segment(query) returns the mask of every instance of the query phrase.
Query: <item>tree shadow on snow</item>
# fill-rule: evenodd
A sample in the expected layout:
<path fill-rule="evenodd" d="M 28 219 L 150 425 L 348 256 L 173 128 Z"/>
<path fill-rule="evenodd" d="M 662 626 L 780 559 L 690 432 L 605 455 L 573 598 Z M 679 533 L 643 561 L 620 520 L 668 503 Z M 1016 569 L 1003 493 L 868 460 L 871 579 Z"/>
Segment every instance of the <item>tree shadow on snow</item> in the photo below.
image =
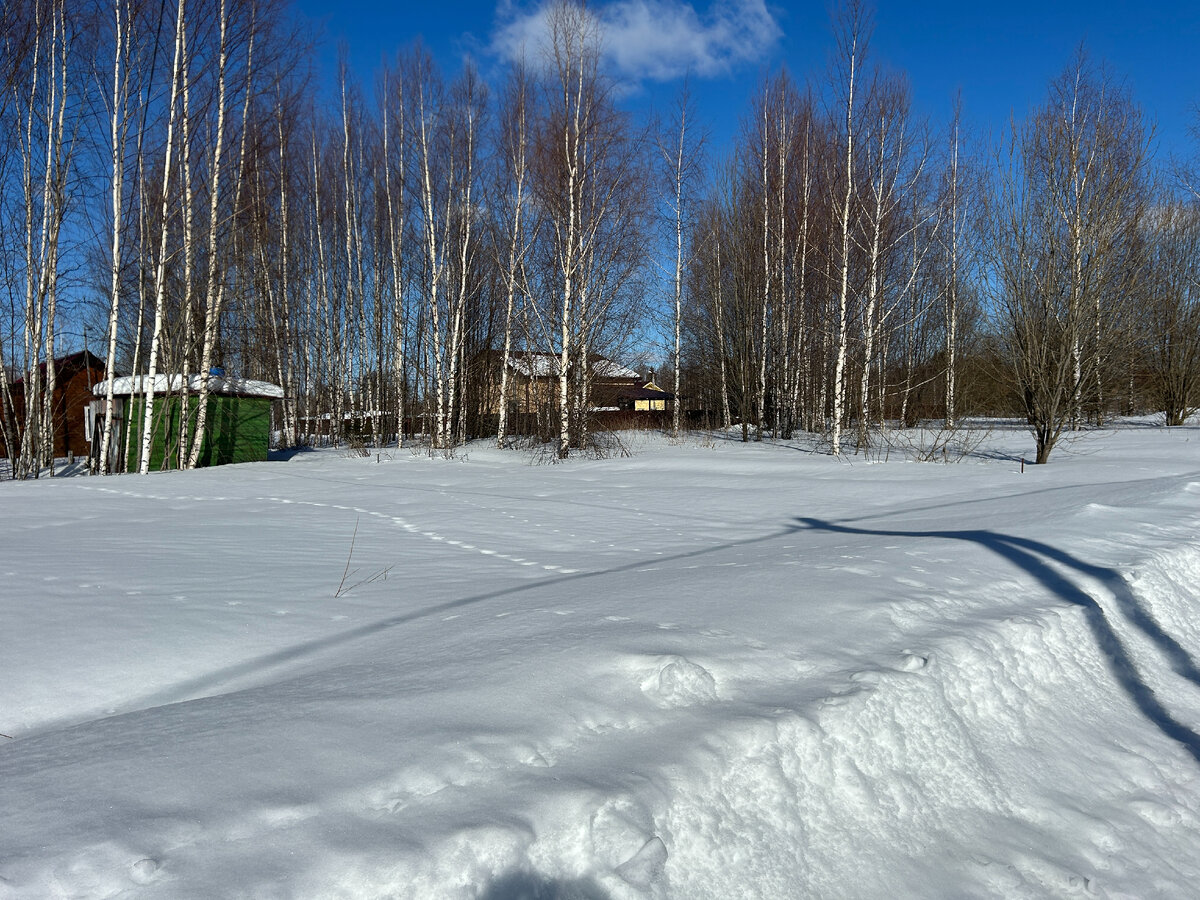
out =
<path fill-rule="evenodd" d="M 533 873 L 518 872 L 503 877 L 489 885 L 480 896 L 480 900 L 609 900 L 610 895 L 590 879 L 552 880 Z"/>
<path fill-rule="evenodd" d="M 268 450 L 268 461 L 287 461 L 299 455 L 315 452 L 313 447 L 302 445 L 298 446 L 283 448 L 274 448 Z"/>
<path fill-rule="evenodd" d="M 838 533 L 893 537 L 930 538 L 965 541 L 977 544 L 998 555 L 1033 577 L 1059 598 L 1082 609 L 1087 623 L 1114 677 L 1142 714 L 1164 734 L 1177 742 L 1200 763 L 1200 735 L 1177 720 L 1168 712 L 1141 676 L 1133 660 L 1098 602 L 1064 575 L 1048 564 L 1047 560 L 1099 581 L 1113 596 L 1119 609 L 1129 621 L 1153 642 L 1177 674 L 1200 687 L 1200 670 L 1186 651 L 1141 605 L 1118 570 L 1088 563 L 1045 543 L 984 530 L 936 531 L 905 531 L 851 527 L 812 518 L 797 518 L 800 524 L 810 529 Z"/>

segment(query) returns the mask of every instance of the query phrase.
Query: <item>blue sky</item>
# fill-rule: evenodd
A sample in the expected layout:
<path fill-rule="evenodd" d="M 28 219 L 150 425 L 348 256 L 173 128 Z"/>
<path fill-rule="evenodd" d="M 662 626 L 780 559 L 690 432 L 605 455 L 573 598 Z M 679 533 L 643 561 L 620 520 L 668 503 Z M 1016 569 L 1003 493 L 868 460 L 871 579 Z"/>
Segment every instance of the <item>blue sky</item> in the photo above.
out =
<path fill-rule="evenodd" d="M 962 88 L 966 119 L 982 132 L 996 131 L 1014 111 L 1019 118 L 1043 98 L 1047 82 L 1063 69 L 1082 40 L 1093 58 L 1107 62 L 1156 122 L 1160 153 L 1199 154 L 1200 144 L 1188 134 L 1200 96 L 1200 0 L 903 0 L 880 0 L 876 7 L 872 55 L 875 61 L 909 73 L 918 111 L 940 124 L 946 120 L 956 90 Z M 825 1 L 778 3 L 744 0 L 595 0 L 591 4 L 610 24 L 610 62 L 628 91 L 625 101 L 630 107 L 667 109 L 686 69 L 693 72 L 693 90 L 716 147 L 726 146 L 764 73 L 786 66 L 798 80 L 825 73 L 832 46 L 829 6 Z M 464 54 L 474 57 L 485 73 L 502 65 L 506 49 L 534 27 L 539 0 L 293 0 L 295 10 L 324 29 L 320 68 L 330 74 L 339 42 L 346 42 L 353 68 L 368 85 L 379 63 L 420 35 L 447 72 L 455 71 Z"/>

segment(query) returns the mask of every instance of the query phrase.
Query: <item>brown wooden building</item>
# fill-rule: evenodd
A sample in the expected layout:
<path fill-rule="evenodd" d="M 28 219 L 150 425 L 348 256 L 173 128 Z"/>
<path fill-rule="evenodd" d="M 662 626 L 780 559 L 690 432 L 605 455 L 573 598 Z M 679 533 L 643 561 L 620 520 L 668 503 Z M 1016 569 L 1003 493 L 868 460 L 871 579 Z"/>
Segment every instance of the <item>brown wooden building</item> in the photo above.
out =
<path fill-rule="evenodd" d="M 558 379 L 559 359 L 556 354 L 532 351 L 512 351 L 509 360 L 509 415 L 529 414 L 555 407 L 558 401 L 559 383 Z M 638 373 L 598 355 L 592 355 L 589 360 L 591 380 L 591 394 L 593 405 L 616 407 L 618 395 L 637 390 L 642 382 Z M 499 411 L 500 354 L 494 352 L 489 355 L 485 410 L 494 414 Z"/>
<path fill-rule="evenodd" d="M 54 455 L 59 458 L 71 455 L 86 456 L 90 448 L 90 438 L 85 425 L 85 411 L 92 398 L 92 386 L 104 380 L 106 363 L 85 350 L 54 360 L 56 382 L 52 402 Z M 12 399 L 11 419 L 7 402 L 0 402 L 0 458 L 11 458 L 19 453 L 19 440 L 25 424 L 25 377 L 19 377 L 9 385 Z M 47 365 L 43 362 L 39 367 L 41 381 L 45 383 Z M 8 447 L 10 439 L 16 446 Z"/>

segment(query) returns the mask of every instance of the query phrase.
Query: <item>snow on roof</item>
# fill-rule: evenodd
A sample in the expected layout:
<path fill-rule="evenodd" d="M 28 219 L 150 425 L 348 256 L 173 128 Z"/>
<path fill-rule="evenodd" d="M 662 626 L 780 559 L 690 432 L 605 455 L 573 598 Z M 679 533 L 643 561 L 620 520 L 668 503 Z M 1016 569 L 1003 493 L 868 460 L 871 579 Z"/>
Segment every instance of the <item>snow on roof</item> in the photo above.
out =
<path fill-rule="evenodd" d="M 605 358 L 600 358 L 593 361 L 592 366 L 593 374 L 600 377 L 613 378 L 625 378 L 640 379 L 640 374 L 637 372 Z"/>
<path fill-rule="evenodd" d="M 282 398 L 284 393 L 281 387 L 267 382 L 235 377 L 209 376 L 208 385 L 210 393 L 272 398 Z M 157 374 L 151 384 L 149 377 L 142 375 L 121 377 L 113 380 L 113 391 L 115 395 L 143 394 L 152 388 L 155 393 L 179 392 L 182 388 L 184 377 L 180 374 Z M 188 375 L 188 391 L 197 393 L 201 390 L 202 378 L 199 374 Z M 109 382 L 102 381 L 93 388 L 94 396 L 106 396 Z"/>
<path fill-rule="evenodd" d="M 544 352 L 530 352 L 528 353 L 515 353 L 510 356 L 509 364 L 511 368 L 520 374 L 530 378 L 538 377 L 557 376 L 559 369 L 559 356 Z M 596 357 L 591 364 L 593 377 L 621 379 L 640 379 L 639 373 L 602 357 Z"/>

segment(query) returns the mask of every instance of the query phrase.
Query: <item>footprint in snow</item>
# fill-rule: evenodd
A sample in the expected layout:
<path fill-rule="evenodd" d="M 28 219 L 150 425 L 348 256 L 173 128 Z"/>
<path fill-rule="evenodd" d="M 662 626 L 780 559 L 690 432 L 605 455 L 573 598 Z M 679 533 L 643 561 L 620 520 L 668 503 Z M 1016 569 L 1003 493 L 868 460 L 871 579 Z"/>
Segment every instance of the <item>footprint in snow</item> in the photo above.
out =
<path fill-rule="evenodd" d="M 150 858 L 144 858 L 134 862 L 131 866 L 131 879 L 138 884 L 148 884 L 155 878 L 160 868 L 160 864 L 157 860 Z"/>
<path fill-rule="evenodd" d="M 641 891 L 647 891 L 662 876 L 669 853 L 660 837 L 654 836 L 631 858 L 617 867 L 614 872 L 626 882 Z"/>
<path fill-rule="evenodd" d="M 1142 799 L 1132 801 L 1130 805 L 1137 814 L 1153 825 L 1161 827 L 1176 825 L 1181 819 L 1180 813 L 1156 800 Z"/>
<path fill-rule="evenodd" d="M 703 667 L 682 656 L 669 656 L 661 659 L 651 672 L 642 678 L 640 688 L 658 707 L 666 709 L 688 707 L 715 701 L 717 697 L 716 683 L 711 673 Z"/>

